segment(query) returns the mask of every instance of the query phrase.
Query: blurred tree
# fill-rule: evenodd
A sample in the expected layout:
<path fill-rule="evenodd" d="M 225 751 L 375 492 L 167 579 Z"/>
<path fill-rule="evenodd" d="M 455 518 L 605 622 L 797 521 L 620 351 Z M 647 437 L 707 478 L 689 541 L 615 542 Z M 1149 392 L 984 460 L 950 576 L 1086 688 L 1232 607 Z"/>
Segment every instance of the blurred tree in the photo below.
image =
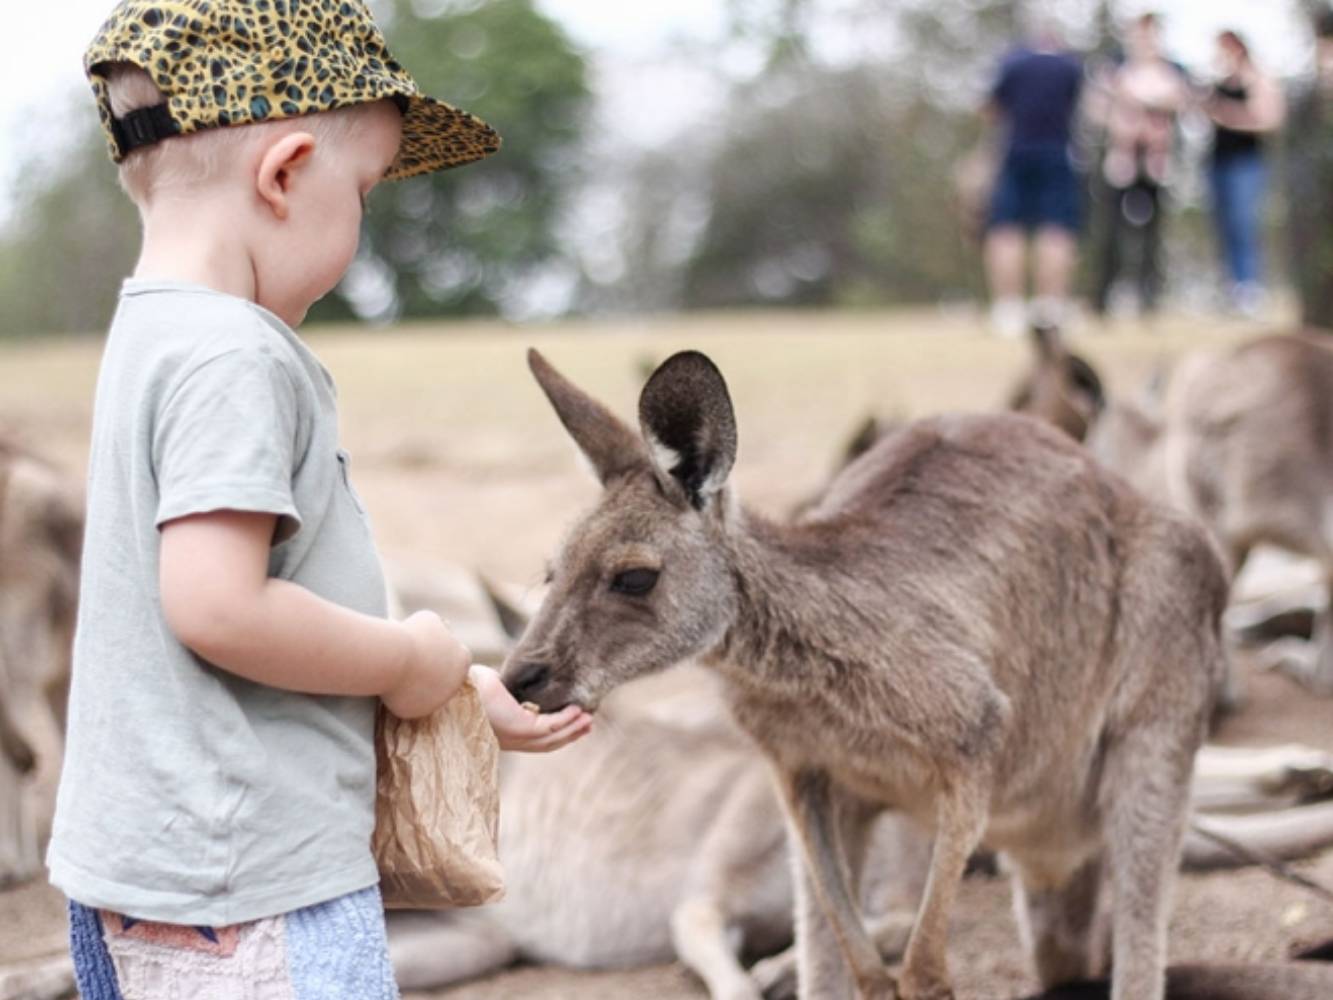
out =
<path fill-rule="evenodd" d="M 966 281 L 966 265 L 950 214 L 951 191 L 935 168 L 959 146 L 958 123 L 922 112 L 920 104 L 885 91 L 883 78 L 870 69 L 832 70 L 790 64 L 748 96 L 734 96 L 724 130 L 727 137 L 705 179 L 711 211 L 696 252 L 686 266 L 682 292 L 686 306 L 732 306 L 754 301 L 803 305 L 918 300 L 956 292 Z"/>
<path fill-rule="evenodd" d="M 21 171 L 14 195 L 16 214 L 0 237 L 0 335 L 9 336 L 49 332 L 94 332 L 104 330 L 115 304 L 122 278 L 132 270 L 139 246 L 137 211 L 119 189 L 115 170 L 107 157 L 105 144 L 88 101 L 87 114 L 66 116 L 82 122 L 77 138 L 69 143 L 68 156 L 47 155 L 33 160 Z"/>
<path fill-rule="evenodd" d="M 529 282 L 565 264 L 555 229 L 578 167 L 578 144 L 589 100 L 585 61 L 556 23 L 536 11 L 531 0 L 408 4 L 407 0 L 386 0 L 376 5 L 395 56 L 412 69 L 424 91 L 460 105 L 494 125 L 506 140 L 500 153 L 481 164 L 378 188 L 372 198 L 361 253 L 347 281 L 312 310 L 312 320 L 342 320 L 358 314 L 386 318 L 488 313 L 520 307 Z M 92 332 L 106 328 L 121 280 L 132 269 L 139 241 L 136 212 L 119 189 L 88 99 L 82 94 L 71 119 L 81 124 L 64 155 L 42 155 L 21 175 L 14 218 L 0 234 L 0 335 L 59 331 Z"/>
<path fill-rule="evenodd" d="M 975 252 L 965 244 L 956 210 L 953 168 L 980 132 L 977 113 L 997 55 L 1016 35 L 1018 0 L 973 0 L 966 4 L 940 4 L 922 0 L 860 0 L 831 11 L 803 0 L 731 0 L 729 43 L 758 44 L 764 52 L 763 67 L 755 76 L 734 82 L 698 174 L 707 213 L 679 285 L 681 305 L 711 307 L 760 302 L 805 305 L 869 304 L 939 300 L 974 294 L 978 285 Z M 811 39 L 821 34 L 850 38 L 872 23 L 892 25 L 893 53 L 823 60 Z M 1066 16 L 1088 6 L 1087 0 L 1063 0 L 1059 13 Z M 650 228 L 659 220 L 643 216 L 631 224 Z"/>
<path fill-rule="evenodd" d="M 501 152 L 481 163 L 380 187 L 371 197 L 359 262 L 339 296 L 326 299 L 312 316 L 321 319 L 346 317 L 350 306 L 379 317 L 492 313 L 520 305 L 527 284 L 564 260 L 555 225 L 578 173 L 578 145 L 591 100 L 585 59 L 558 24 L 536 10 L 531 0 L 488 0 L 484 2 L 386 0 L 375 7 L 396 58 L 410 68 L 424 91 L 478 115 L 496 128 L 504 139 Z"/>
<path fill-rule="evenodd" d="M 1302 324 L 1333 332 L 1333 65 L 1319 55 L 1333 49 L 1333 8 L 1324 0 L 1304 0 L 1303 6 L 1312 23 L 1316 40 L 1315 70 L 1311 79 L 1297 87 L 1289 102 L 1290 111 L 1285 130 L 1286 193 L 1288 201 L 1288 239 L 1290 267 L 1300 302 Z"/>

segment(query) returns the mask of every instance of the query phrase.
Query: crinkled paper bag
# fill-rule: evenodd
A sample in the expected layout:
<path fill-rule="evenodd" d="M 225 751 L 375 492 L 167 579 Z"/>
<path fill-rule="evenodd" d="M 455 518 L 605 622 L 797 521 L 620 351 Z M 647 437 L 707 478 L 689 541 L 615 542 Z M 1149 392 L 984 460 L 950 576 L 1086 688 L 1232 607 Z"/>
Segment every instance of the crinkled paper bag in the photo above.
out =
<path fill-rule="evenodd" d="M 498 898 L 503 892 L 503 875 L 497 853 L 499 810 L 499 747 L 472 682 L 468 680 L 453 698 L 434 714 L 415 720 L 402 720 L 380 706 L 376 728 L 377 777 L 376 820 L 371 846 L 379 868 L 384 905 L 391 908 L 441 908 L 479 905 Z"/>

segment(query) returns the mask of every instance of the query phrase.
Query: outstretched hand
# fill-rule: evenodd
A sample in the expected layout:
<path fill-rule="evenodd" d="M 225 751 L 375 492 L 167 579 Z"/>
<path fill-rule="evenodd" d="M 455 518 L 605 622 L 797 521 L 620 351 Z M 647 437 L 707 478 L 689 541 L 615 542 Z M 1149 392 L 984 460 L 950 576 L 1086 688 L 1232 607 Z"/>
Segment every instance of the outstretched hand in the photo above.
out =
<path fill-rule="evenodd" d="M 547 752 L 556 750 L 586 735 L 591 730 L 592 716 L 576 706 L 569 706 L 557 712 L 537 714 L 522 707 L 503 684 L 498 673 L 490 667 L 474 664 L 468 674 L 478 691 L 483 708 L 503 750 L 530 752 Z"/>

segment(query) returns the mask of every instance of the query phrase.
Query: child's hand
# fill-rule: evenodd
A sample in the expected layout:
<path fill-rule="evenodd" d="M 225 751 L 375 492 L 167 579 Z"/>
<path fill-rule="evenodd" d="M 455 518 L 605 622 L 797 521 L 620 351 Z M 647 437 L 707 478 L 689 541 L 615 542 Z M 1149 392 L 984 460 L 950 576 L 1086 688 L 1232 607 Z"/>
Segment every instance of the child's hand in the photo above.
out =
<path fill-rule="evenodd" d="M 382 693 L 381 698 L 388 710 L 400 718 L 411 719 L 426 715 L 442 706 L 458 691 L 467 675 L 472 656 L 466 647 L 459 642 L 435 613 L 420 610 L 401 622 L 411 638 L 411 654 L 398 680 L 391 689 Z"/>
<path fill-rule="evenodd" d="M 469 676 L 478 690 L 483 707 L 502 749 L 529 752 L 549 752 L 560 748 L 589 733 L 593 717 L 576 706 L 569 706 L 556 713 L 537 714 L 522 707 L 507 689 L 494 669 L 480 665 L 472 665 Z"/>

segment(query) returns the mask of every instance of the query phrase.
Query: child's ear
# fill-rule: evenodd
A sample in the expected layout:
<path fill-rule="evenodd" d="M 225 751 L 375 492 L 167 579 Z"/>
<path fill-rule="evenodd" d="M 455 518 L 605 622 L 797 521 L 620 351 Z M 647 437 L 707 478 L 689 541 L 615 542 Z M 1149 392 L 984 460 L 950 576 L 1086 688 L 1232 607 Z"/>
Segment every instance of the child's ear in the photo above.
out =
<path fill-rule="evenodd" d="M 256 175 L 256 192 L 269 207 L 277 218 L 285 220 L 289 212 L 289 192 L 294 177 L 308 162 L 314 150 L 316 138 L 308 132 L 296 132 L 287 134 L 271 142 L 263 150 Z"/>

